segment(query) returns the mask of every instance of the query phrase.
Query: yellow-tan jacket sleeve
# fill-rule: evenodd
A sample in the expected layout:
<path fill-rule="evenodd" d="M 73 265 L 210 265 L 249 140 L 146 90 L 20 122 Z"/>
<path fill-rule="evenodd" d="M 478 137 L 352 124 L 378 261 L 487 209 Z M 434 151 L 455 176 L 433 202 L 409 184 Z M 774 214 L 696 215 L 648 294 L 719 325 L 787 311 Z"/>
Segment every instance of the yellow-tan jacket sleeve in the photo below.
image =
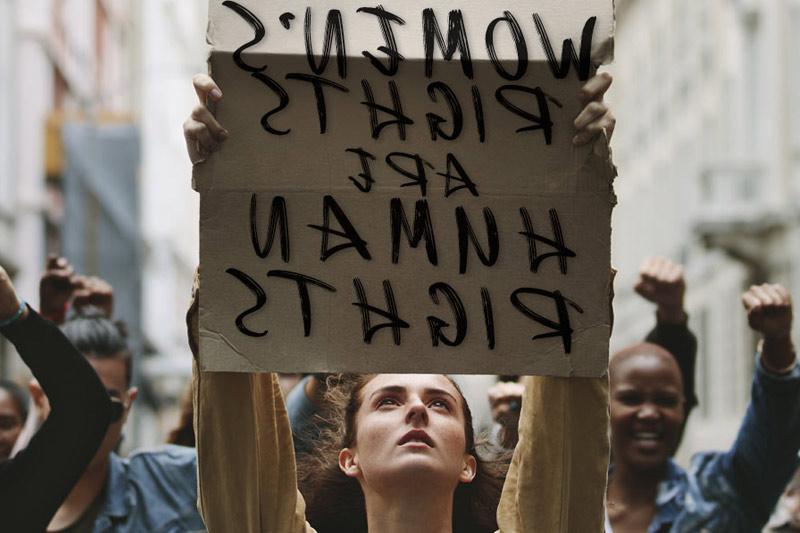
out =
<path fill-rule="evenodd" d="M 523 399 L 518 440 L 498 510 L 498 524 L 502 533 L 539 533 L 602 532 L 604 527 L 604 507 L 609 453 L 608 430 L 608 378 L 573 378 L 527 377 Z"/>
<path fill-rule="evenodd" d="M 291 432 L 277 377 L 273 374 L 205 373 L 195 371 L 195 426 L 197 439 L 199 508 L 209 532 L 278 533 L 308 533 L 313 531 L 304 521 L 304 501 L 297 491 L 296 470 Z"/>
<path fill-rule="evenodd" d="M 195 360 L 193 371 L 194 424 L 198 458 L 198 506 L 209 533 L 314 533 L 305 521 L 305 505 L 297 489 L 296 468 L 291 429 L 277 378 L 274 374 L 221 373 L 200 372 Z M 190 347 L 196 356 L 198 345 L 198 294 L 196 281 L 192 304 L 187 315 Z"/>

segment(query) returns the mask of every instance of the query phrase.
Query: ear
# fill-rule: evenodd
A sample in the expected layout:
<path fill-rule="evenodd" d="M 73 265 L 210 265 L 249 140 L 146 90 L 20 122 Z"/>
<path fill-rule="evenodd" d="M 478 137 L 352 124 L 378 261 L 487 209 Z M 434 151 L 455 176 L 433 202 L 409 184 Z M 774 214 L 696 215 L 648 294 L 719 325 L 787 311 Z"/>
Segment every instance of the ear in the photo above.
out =
<path fill-rule="evenodd" d="M 35 379 L 31 379 L 28 385 L 28 389 L 32 400 L 33 400 L 34 404 L 39 412 L 49 412 L 49 402 L 47 397 L 38 381 Z"/>
<path fill-rule="evenodd" d="M 127 402 L 124 406 L 124 410 L 123 412 L 122 419 L 123 425 L 126 421 L 133 403 L 138 396 L 139 391 L 137 387 L 132 387 L 127 390 Z"/>
<path fill-rule="evenodd" d="M 40 424 L 44 422 L 50 413 L 50 408 L 49 401 L 40 384 L 36 379 L 31 379 L 29 383 L 28 387 L 35 409 L 36 415 Z"/>
<path fill-rule="evenodd" d="M 129 409 L 130 408 L 132 404 L 138 396 L 138 391 L 139 393 L 138 387 L 132 387 L 127 390 L 128 399 L 128 404 L 127 408 Z"/>
<path fill-rule="evenodd" d="M 477 473 L 477 462 L 475 457 L 470 454 L 465 455 L 463 467 L 458 480 L 462 483 L 471 483 L 475 477 Z"/>
<path fill-rule="evenodd" d="M 357 478 L 361 476 L 361 471 L 358 462 L 357 456 L 355 452 L 349 448 L 345 448 L 340 451 L 338 458 L 340 470 L 347 476 L 353 478 Z"/>

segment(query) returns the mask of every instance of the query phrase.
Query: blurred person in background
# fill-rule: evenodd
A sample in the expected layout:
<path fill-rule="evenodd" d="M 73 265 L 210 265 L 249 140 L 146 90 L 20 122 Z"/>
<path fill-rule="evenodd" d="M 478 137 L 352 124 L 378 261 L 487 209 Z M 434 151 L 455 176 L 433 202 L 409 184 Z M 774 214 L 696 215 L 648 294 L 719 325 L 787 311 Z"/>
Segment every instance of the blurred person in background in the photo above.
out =
<path fill-rule="evenodd" d="M 191 383 L 188 383 L 183 392 L 181 400 L 179 419 L 176 425 L 170 432 L 165 443 L 188 447 L 195 447 L 196 442 L 193 425 L 193 419 L 194 413 Z"/>
<path fill-rule="evenodd" d="M 499 376 L 496 384 L 489 388 L 487 392 L 494 424 L 490 432 L 489 440 L 493 444 L 512 451 L 518 442 L 518 430 L 522 396 L 524 392 L 524 387 L 521 376 L 511 375 Z"/>
<path fill-rule="evenodd" d="M 13 382 L 5 380 L 0 380 L 0 461 L 8 459 L 22 430 L 28 415 L 28 395 L 20 386 Z"/>
<path fill-rule="evenodd" d="M 686 403 L 682 372 L 673 355 L 660 346 L 646 342 L 617 352 L 610 360 L 609 370 L 611 391 L 610 405 L 613 461 L 607 491 L 607 532 L 758 532 L 767 521 L 785 485 L 797 467 L 797 451 L 800 444 L 800 375 L 791 338 L 792 306 L 788 292 L 781 285 L 752 286 L 742 297 L 751 328 L 762 335 L 749 405 L 735 442 L 727 452 L 704 452 L 694 456 L 688 472 L 670 460 L 684 428 Z"/>
<path fill-rule="evenodd" d="M 113 310 L 113 290 L 103 279 L 76 275 L 73 268 L 65 258 L 50 254 L 47 259 L 46 270 L 40 280 L 39 292 L 40 300 L 40 316 L 58 325 L 62 325 L 69 308 L 80 309 L 87 306 L 93 306 L 103 310 L 107 317 L 111 317 Z M 29 402 L 28 416 L 13 448 L 12 456 L 25 447 L 46 418 L 49 407 L 44 396 L 44 409 L 38 409 L 35 402 Z M 28 389 L 32 392 L 36 383 L 35 379 L 30 382 Z"/>
<path fill-rule="evenodd" d="M 642 263 L 638 279 L 633 289 L 646 300 L 656 305 L 656 325 L 646 336 L 645 341 L 660 346 L 670 353 L 675 360 L 681 372 L 685 397 L 684 416 L 684 426 L 690 413 L 698 404 L 695 388 L 695 368 L 697 349 L 697 339 L 688 327 L 688 315 L 684 307 L 684 298 L 686 287 L 682 266 L 662 257 L 649 257 Z"/>
<path fill-rule="evenodd" d="M 684 296 L 686 288 L 682 266 L 662 257 L 650 257 L 643 262 L 634 289 L 643 298 L 656 305 L 656 325 L 646 336 L 646 341 L 664 348 L 675 360 L 680 370 L 684 387 L 685 407 L 684 426 L 690 412 L 697 404 L 694 375 L 697 346 L 696 338 L 688 327 L 688 316 L 684 308 Z M 522 394 L 524 389 L 518 376 L 500 376 L 498 383 L 489 389 L 488 396 L 493 419 L 495 423 L 491 433 L 492 442 L 508 449 L 513 449 L 518 439 L 517 431 Z M 675 443 L 676 449 L 680 442 L 679 438 Z"/>
<path fill-rule="evenodd" d="M 122 405 L 119 413 L 106 432 L 101 445 L 46 528 L 50 532 L 139 532 L 148 531 L 179 532 L 204 530 L 204 525 L 196 509 L 196 456 L 194 449 L 168 445 L 152 450 L 136 452 L 124 460 L 114 452 L 121 440 L 124 425 L 139 391 L 131 385 L 132 358 L 124 329 L 107 315 L 113 307 L 113 291 L 108 284 L 95 278 L 89 285 L 102 288 L 102 296 L 85 293 L 86 283 L 75 277 L 69 264 L 61 258 L 55 258 L 43 278 L 42 285 L 48 287 L 47 297 L 53 299 L 42 301 L 42 308 L 54 313 L 71 307 L 62 326 L 63 333 L 95 370 L 108 394 Z M 35 382 L 31 383 L 31 393 L 38 410 L 47 421 L 51 415 L 50 403 L 46 392 Z M 85 301 L 99 301 L 103 306 L 85 305 Z"/>
<path fill-rule="evenodd" d="M 10 459 L 0 462 L 0 529 L 11 532 L 42 532 L 97 450 L 111 421 L 120 410 L 119 405 L 113 404 L 95 372 L 55 325 L 41 317 L 18 297 L 6 271 L 0 266 L 0 333 L 13 343 L 20 355 L 51 400 L 52 414 L 24 449 Z"/>

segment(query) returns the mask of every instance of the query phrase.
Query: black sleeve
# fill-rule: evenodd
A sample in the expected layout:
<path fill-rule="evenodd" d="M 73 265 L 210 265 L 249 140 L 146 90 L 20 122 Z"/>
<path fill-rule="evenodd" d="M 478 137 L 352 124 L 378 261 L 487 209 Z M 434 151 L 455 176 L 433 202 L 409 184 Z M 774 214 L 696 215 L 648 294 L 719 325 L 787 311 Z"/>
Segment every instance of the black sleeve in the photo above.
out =
<path fill-rule="evenodd" d="M 691 411 L 698 403 L 695 390 L 695 365 L 697 353 L 697 340 L 686 323 L 680 324 L 673 324 L 658 322 L 646 337 L 646 341 L 659 345 L 671 353 L 679 365 L 683 378 L 686 400 L 686 420 Z"/>
<path fill-rule="evenodd" d="M 51 405 L 51 413 L 25 449 L 0 466 L 0 530 L 16 532 L 44 531 L 58 508 L 83 473 L 103 439 L 111 419 L 112 405 L 105 389 L 91 366 L 71 344 L 55 324 L 45 320 L 29 308 L 26 318 L 0 330 L 3 335 L 11 341 L 42 387 Z"/>

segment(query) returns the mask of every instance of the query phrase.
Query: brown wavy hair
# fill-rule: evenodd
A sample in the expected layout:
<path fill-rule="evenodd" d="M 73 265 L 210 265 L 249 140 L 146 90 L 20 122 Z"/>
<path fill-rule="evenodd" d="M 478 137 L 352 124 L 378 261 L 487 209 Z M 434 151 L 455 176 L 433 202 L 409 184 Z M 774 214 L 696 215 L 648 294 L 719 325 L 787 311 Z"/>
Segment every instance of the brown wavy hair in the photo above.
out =
<path fill-rule="evenodd" d="M 367 533 L 367 517 L 363 493 L 357 480 L 346 475 L 339 469 L 338 458 L 340 450 L 353 444 L 356 436 L 356 415 L 362 403 L 361 390 L 375 375 L 334 374 L 328 377 L 325 407 L 317 417 L 312 432 L 305 437 L 311 439 L 307 451 L 299 454 L 297 459 L 299 488 L 305 499 L 307 520 L 320 533 Z M 458 385 L 448 377 L 460 396 L 465 423 L 466 453 L 473 455 L 477 463 L 476 475 L 472 482 L 459 484 L 454 494 L 453 517 L 453 533 L 493 533 L 497 530 L 496 513 L 511 456 L 509 452 L 492 447 L 485 442 L 476 443 L 471 411 Z"/>

